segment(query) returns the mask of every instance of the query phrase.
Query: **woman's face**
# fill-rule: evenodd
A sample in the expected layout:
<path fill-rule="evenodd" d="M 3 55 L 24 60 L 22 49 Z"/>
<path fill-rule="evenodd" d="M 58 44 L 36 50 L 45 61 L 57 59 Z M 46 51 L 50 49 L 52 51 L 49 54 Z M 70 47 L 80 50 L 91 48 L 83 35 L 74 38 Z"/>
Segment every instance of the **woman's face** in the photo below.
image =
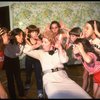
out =
<path fill-rule="evenodd" d="M 70 35 L 70 42 L 72 43 L 79 37 L 75 35 Z"/>
<path fill-rule="evenodd" d="M 55 22 L 53 25 L 52 23 L 51 30 L 52 32 L 56 34 L 58 34 L 59 28 Z"/>
<path fill-rule="evenodd" d="M 83 34 L 85 38 L 91 38 L 92 34 L 93 36 L 94 31 L 92 27 L 89 23 L 85 23 L 87 24 L 83 27 Z"/>
<path fill-rule="evenodd" d="M 31 38 L 36 39 L 38 39 L 38 32 L 35 31 L 30 33 L 31 34 Z"/>
<path fill-rule="evenodd" d="M 6 33 L 5 32 L 2 36 L 3 40 L 3 44 L 8 44 L 10 40 L 10 38 L 8 34 Z"/>
<path fill-rule="evenodd" d="M 18 43 L 21 44 L 23 41 L 23 33 L 21 31 L 19 34 L 15 36 Z"/>
<path fill-rule="evenodd" d="M 51 47 L 51 43 L 47 38 L 43 38 L 42 41 L 43 41 L 42 44 L 43 50 L 47 52 L 48 51 L 50 51 Z"/>
<path fill-rule="evenodd" d="M 78 43 L 77 46 L 75 43 L 73 46 L 73 53 L 76 57 L 77 60 L 80 60 L 81 58 L 82 57 L 78 47 L 77 48 Z"/>

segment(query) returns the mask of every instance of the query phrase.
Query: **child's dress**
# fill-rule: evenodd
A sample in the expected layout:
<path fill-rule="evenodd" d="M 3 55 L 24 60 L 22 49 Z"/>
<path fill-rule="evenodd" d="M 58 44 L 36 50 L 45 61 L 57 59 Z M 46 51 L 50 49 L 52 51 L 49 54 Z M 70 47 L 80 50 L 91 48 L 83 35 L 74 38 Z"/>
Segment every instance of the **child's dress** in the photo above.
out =
<path fill-rule="evenodd" d="M 95 54 L 91 52 L 88 52 L 88 56 L 89 54 L 93 60 L 91 64 L 89 64 L 85 62 L 82 61 L 83 64 L 85 68 L 89 73 L 89 74 L 93 74 L 93 78 L 94 82 L 95 82 L 100 84 L 100 61 L 97 61 L 97 58 Z"/>

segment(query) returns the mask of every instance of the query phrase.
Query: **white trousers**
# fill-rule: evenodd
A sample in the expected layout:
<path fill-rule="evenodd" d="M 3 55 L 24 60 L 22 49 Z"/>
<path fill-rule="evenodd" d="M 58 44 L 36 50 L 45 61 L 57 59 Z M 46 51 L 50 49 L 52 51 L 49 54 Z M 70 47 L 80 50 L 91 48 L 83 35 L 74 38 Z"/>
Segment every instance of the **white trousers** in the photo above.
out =
<path fill-rule="evenodd" d="M 70 79 L 65 71 L 56 71 L 58 72 L 48 73 L 43 76 L 43 81 L 46 94 L 49 100 L 50 99 L 64 99 L 68 98 L 79 99 L 77 98 L 82 99 L 80 98 L 84 99 L 82 98 L 87 99 L 92 99 L 87 92 L 84 92 L 86 91 L 82 89 L 77 83 Z"/>

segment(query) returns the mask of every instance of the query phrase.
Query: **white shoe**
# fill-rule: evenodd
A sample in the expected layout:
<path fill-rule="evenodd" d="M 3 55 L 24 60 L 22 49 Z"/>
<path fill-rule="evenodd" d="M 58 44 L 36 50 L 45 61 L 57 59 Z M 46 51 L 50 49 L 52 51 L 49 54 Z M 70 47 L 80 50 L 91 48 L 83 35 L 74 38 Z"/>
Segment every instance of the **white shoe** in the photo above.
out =
<path fill-rule="evenodd" d="M 39 93 L 38 96 L 39 99 L 43 99 L 43 94 L 41 93 Z"/>

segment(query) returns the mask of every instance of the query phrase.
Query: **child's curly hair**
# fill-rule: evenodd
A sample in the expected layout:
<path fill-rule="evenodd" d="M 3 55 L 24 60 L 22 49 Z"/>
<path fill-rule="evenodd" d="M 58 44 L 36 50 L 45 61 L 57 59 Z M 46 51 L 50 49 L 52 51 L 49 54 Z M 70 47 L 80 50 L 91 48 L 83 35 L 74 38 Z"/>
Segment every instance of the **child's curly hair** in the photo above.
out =
<path fill-rule="evenodd" d="M 47 31 L 43 32 L 43 38 L 47 38 L 52 44 L 55 44 L 55 34 L 51 31 Z"/>

